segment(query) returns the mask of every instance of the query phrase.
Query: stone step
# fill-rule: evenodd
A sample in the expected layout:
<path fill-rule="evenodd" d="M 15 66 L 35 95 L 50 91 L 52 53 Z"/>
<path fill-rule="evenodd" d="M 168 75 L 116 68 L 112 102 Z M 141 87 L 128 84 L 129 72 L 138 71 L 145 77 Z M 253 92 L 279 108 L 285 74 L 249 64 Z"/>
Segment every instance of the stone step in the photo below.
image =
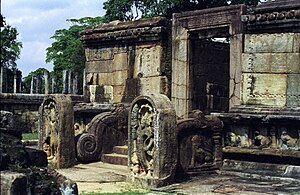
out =
<path fill-rule="evenodd" d="M 128 146 L 126 145 L 122 146 L 114 146 L 113 151 L 113 153 L 121 154 L 126 155 L 128 155 Z"/>
<path fill-rule="evenodd" d="M 128 164 L 128 156 L 126 155 L 113 153 L 111 154 L 103 154 L 101 158 L 101 161 L 105 163 L 115 164 L 118 165 L 122 165 L 127 166 Z"/>
<path fill-rule="evenodd" d="M 284 177 L 295 178 L 300 179 L 300 166 L 297 166 L 285 164 L 278 164 L 262 163 L 256 162 L 242 161 L 236 160 L 224 159 L 223 161 L 223 165 L 222 170 L 225 171 L 233 173 L 236 172 L 236 173 L 240 172 L 246 174 L 254 174 L 266 176 L 280 177 Z"/>

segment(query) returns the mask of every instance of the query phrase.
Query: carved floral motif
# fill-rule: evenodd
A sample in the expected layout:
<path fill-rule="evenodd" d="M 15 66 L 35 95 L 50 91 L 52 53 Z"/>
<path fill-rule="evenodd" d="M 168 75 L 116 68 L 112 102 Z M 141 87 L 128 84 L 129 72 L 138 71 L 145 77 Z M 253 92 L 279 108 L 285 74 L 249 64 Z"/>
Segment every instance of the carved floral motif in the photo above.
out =
<path fill-rule="evenodd" d="M 153 117 L 153 108 L 148 104 L 144 104 L 139 107 L 137 103 L 133 107 L 131 114 L 131 128 L 133 144 L 133 148 L 131 158 L 131 171 L 133 175 L 137 175 L 149 177 L 153 177 L 153 165 L 154 143 Z"/>

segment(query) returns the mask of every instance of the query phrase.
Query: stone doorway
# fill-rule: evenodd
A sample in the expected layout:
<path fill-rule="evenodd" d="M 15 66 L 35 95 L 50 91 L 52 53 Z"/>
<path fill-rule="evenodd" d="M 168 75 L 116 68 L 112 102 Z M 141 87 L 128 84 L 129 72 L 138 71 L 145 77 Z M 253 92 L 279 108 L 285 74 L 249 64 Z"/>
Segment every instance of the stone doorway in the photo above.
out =
<path fill-rule="evenodd" d="M 199 109 L 203 111 L 207 114 L 211 112 L 224 112 L 228 111 L 229 103 L 229 82 L 230 78 L 229 71 L 230 47 L 228 38 L 223 37 L 221 38 L 213 38 L 191 39 L 190 43 L 192 51 L 191 52 L 191 66 L 192 76 L 191 80 L 192 90 L 192 109 Z"/>

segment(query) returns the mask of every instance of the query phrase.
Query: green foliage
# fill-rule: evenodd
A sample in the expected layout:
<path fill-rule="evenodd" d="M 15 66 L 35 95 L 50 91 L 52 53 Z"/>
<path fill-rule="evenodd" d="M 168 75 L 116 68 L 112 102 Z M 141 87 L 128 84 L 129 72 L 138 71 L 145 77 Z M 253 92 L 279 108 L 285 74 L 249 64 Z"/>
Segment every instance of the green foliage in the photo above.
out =
<path fill-rule="evenodd" d="M 256 5 L 261 0 L 107 0 L 104 4 L 104 8 L 106 12 L 105 16 L 108 21 L 116 20 L 125 21 L 136 19 L 140 17 L 144 18 L 149 17 L 160 16 L 164 16 L 171 19 L 173 13 L 203 9 L 215 7 L 224 6 L 235 4 L 252 4 Z"/>
<path fill-rule="evenodd" d="M 16 28 L 9 26 L 11 25 L 6 24 L 5 19 L 4 22 L 4 26 L 5 27 L 1 28 L 0 35 L 1 39 L 0 40 L 0 66 L 2 66 L 15 69 L 17 65 L 16 64 L 16 60 L 20 58 L 19 57 L 21 51 L 22 45 L 22 43 L 18 41 L 17 40 L 18 33 Z"/>
<path fill-rule="evenodd" d="M 24 77 L 23 82 L 23 92 L 26 93 L 30 93 L 30 90 L 32 77 L 37 76 L 43 76 L 45 71 L 47 71 L 47 69 L 43 68 L 38 68 L 38 69 L 29 73 L 28 76 Z M 43 89 L 44 89 L 43 85 L 42 88 Z"/>
<path fill-rule="evenodd" d="M 57 77 L 58 83 L 62 83 L 62 71 L 68 69 L 72 70 L 79 73 L 82 77 L 83 70 L 85 66 L 85 54 L 83 46 L 80 40 L 80 32 L 87 28 L 89 26 L 94 26 L 98 24 L 103 23 L 104 19 L 103 17 L 94 17 L 96 18 L 88 17 L 77 19 L 70 19 L 66 20 L 73 24 L 67 29 L 62 29 L 56 30 L 53 36 L 50 38 L 55 40 L 54 41 L 51 46 L 47 48 L 46 59 L 46 63 L 53 62 L 54 67 L 53 76 Z M 62 89 L 61 85 L 59 88 Z"/>
<path fill-rule="evenodd" d="M 22 136 L 22 140 L 37 140 L 38 138 L 38 133 L 36 132 L 34 133 L 23 133 Z"/>

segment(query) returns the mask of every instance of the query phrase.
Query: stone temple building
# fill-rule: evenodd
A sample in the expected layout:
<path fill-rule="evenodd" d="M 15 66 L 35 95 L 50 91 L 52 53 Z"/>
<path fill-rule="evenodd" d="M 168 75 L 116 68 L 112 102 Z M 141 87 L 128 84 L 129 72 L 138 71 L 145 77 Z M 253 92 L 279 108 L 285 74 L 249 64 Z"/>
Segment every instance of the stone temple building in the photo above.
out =
<path fill-rule="evenodd" d="M 169 184 L 177 174 L 190 174 L 221 168 L 236 168 L 240 165 L 254 162 L 266 165 L 282 164 L 280 171 L 294 175 L 286 170 L 299 170 L 300 160 L 300 38 L 300 2 L 296 0 L 279 0 L 260 4 L 255 7 L 238 5 L 172 14 L 172 20 L 159 17 L 126 22 L 116 21 L 87 29 L 80 35 L 85 48 L 86 58 L 85 103 L 75 103 L 72 109 L 68 108 L 68 113 L 74 117 L 75 130 L 76 158 L 80 161 L 101 161 L 125 164 L 129 166 L 132 180 L 148 185 L 159 186 Z M 41 114 L 45 128 L 50 121 L 45 114 L 49 106 L 49 101 L 53 103 L 53 109 L 61 116 L 66 116 L 60 108 L 57 97 L 50 97 L 42 103 Z M 126 145 L 124 157 L 109 155 L 121 145 Z M 48 135 L 44 133 L 40 141 L 43 145 Z M 47 144 L 56 143 L 55 147 L 62 149 L 57 141 Z"/>

